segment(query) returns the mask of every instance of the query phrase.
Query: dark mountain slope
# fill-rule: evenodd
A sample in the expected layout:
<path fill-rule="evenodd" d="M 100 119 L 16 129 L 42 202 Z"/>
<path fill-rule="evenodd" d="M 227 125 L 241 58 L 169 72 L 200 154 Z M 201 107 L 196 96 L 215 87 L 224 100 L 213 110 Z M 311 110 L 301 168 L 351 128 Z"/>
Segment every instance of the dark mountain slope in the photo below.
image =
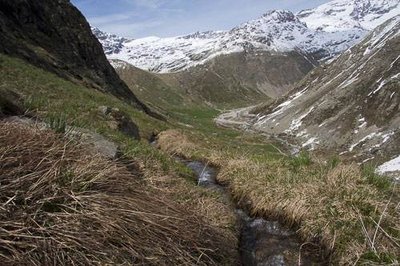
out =
<path fill-rule="evenodd" d="M 148 107 L 141 103 L 118 76 L 105 57 L 101 45 L 92 33 L 89 25 L 82 14 L 67 0 L 0 0 L 0 52 L 25 59 L 32 64 L 43 68 L 69 80 L 112 94 L 149 113 Z"/>
<path fill-rule="evenodd" d="M 127 62 L 120 60 L 109 60 L 114 67 L 121 78 L 140 99 L 148 106 L 161 113 L 166 114 L 171 110 L 177 107 L 184 107 L 194 102 L 192 98 L 184 92 L 180 86 L 171 86 L 156 74 L 137 68 Z"/>

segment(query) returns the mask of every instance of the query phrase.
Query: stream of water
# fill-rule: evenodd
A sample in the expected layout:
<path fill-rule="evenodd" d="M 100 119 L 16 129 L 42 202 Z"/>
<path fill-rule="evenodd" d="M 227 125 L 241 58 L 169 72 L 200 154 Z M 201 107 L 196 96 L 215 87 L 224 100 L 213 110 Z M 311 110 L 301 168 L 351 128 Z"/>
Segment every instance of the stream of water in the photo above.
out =
<path fill-rule="evenodd" d="M 219 184 L 216 179 L 218 172 L 216 168 L 207 165 L 200 161 L 192 161 L 176 158 L 179 162 L 183 163 L 189 168 L 195 172 L 199 185 L 218 191 L 223 194 L 229 203 L 234 206 L 234 210 L 237 216 L 241 231 L 239 248 L 242 265 L 247 266 L 261 266 L 308 265 L 321 265 L 317 257 L 313 255 L 310 251 L 302 248 L 302 244 L 297 236 L 295 232 L 284 227 L 277 221 L 266 220 L 262 218 L 249 216 L 246 210 L 242 209 L 234 204 L 226 187 Z"/>

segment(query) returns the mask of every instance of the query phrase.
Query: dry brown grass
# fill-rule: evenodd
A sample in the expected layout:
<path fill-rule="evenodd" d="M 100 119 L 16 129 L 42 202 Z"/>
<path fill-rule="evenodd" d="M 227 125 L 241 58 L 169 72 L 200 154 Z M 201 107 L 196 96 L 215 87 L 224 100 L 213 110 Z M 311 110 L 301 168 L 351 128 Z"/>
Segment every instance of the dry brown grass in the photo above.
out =
<path fill-rule="evenodd" d="M 321 172 L 305 169 L 295 174 L 287 169 L 284 164 L 279 162 L 274 164 L 254 163 L 245 158 L 239 160 L 231 160 L 223 168 L 219 179 L 230 183 L 235 196 L 238 201 L 251 201 L 252 212 L 265 216 L 277 218 L 289 225 L 298 227 L 298 232 L 305 241 L 316 242 L 322 245 L 329 250 L 334 252 L 333 257 L 334 261 L 344 264 L 351 264 L 360 259 L 362 255 L 372 252 L 378 254 L 385 253 L 400 256 L 400 241 L 394 238 L 400 232 L 396 227 L 400 218 L 399 209 L 395 210 L 399 201 L 392 198 L 389 203 L 389 195 L 381 193 L 379 189 L 367 183 L 356 165 L 340 165 L 329 170 Z M 398 232 L 389 237 L 384 230 L 378 229 L 377 225 L 381 216 L 381 227 Z M 376 233 L 374 244 L 370 243 L 369 238 L 373 238 Z M 398 188 L 394 188 L 395 193 L 399 192 Z"/>
<path fill-rule="evenodd" d="M 133 173 L 124 165 L 108 161 L 101 157 L 87 152 L 84 146 L 68 141 L 50 131 L 41 131 L 32 127 L 0 122 L 0 265 L 82 265 L 95 264 L 102 265 L 113 264 L 182 265 L 209 265 L 233 263 L 232 252 L 234 243 L 218 230 L 208 224 L 197 214 L 171 199 L 169 193 L 161 193 L 146 185 L 137 174 Z"/>
<path fill-rule="evenodd" d="M 199 147 L 189 140 L 189 138 L 179 130 L 168 130 L 160 133 L 157 137 L 157 144 L 159 148 L 168 153 L 173 154 L 184 156 L 188 154 L 193 154 Z"/>
<path fill-rule="evenodd" d="M 191 184 L 187 180 L 180 178 L 171 179 L 167 174 L 162 175 L 161 171 L 157 174 L 153 174 L 145 178 L 152 183 L 154 187 L 172 195 L 181 203 L 192 208 L 197 213 L 206 219 L 212 225 L 223 233 L 229 240 L 231 246 L 238 246 L 236 216 L 232 209 L 231 204 L 226 202 L 226 198 L 218 192 L 212 191 L 207 188 L 197 187 L 197 189 L 193 189 L 193 185 L 197 185 L 197 181 L 194 176 Z M 176 156 L 183 156 L 195 153 L 199 148 L 178 130 L 169 130 L 160 133 L 157 138 L 158 147 L 170 154 Z M 233 258 L 238 254 L 232 254 Z"/>
<path fill-rule="evenodd" d="M 340 164 L 336 166 L 330 166 L 321 162 L 315 162 L 310 165 L 300 165 L 294 166 L 286 159 L 269 161 L 265 160 L 255 160 L 240 154 L 233 154 L 222 151 L 212 151 L 207 154 L 207 159 L 220 166 L 219 181 L 228 184 L 236 201 L 248 205 L 254 214 L 277 219 L 298 229 L 299 234 L 305 242 L 319 243 L 331 254 L 332 264 L 352 264 L 357 263 L 370 264 L 374 261 L 396 265 L 400 259 L 400 207 L 399 200 L 400 190 L 398 185 L 383 189 L 367 180 L 357 165 L 350 165 Z M 160 135 L 159 140 L 160 147 L 172 153 L 183 151 L 185 156 L 190 157 L 193 152 L 190 148 L 193 144 L 180 133 L 176 131 L 167 131 Z M 175 150 L 170 148 L 183 142 L 183 147 Z M 197 149 L 204 149 L 198 145 Z"/>

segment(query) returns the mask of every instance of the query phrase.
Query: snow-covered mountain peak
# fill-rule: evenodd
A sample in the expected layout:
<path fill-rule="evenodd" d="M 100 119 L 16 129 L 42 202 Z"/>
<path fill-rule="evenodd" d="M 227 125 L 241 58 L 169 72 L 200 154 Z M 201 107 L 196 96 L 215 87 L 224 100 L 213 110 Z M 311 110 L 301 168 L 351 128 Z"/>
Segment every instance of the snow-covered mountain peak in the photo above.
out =
<path fill-rule="evenodd" d="M 353 29 L 360 29 L 369 31 L 396 15 L 400 14 L 400 0 L 335 0 L 322 5 L 316 8 L 302 11 L 297 14 L 301 21 L 305 22 L 309 28 L 321 30 L 329 32 L 347 31 Z"/>
<path fill-rule="evenodd" d="M 183 36 L 164 38 L 152 37 L 130 40 L 113 35 L 104 33 L 94 28 L 94 32 L 102 43 L 107 56 L 111 59 L 118 59 L 126 61 L 141 69 L 163 73 L 180 71 L 206 62 L 220 55 L 248 51 L 268 51 L 276 53 L 284 53 L 295 51 L 305 54 L 310 54 L 322 60 L 328 59 L 333 57 L 357 43 L 374 28 L 391 18 L 400 14 L 400 0 L 333 0 L 314 9 L 302 11 L 297 14 L 284 10 L 275 10 L 267 12 L 259 18 L 242 24 L 228 31 L 215 31 L 197 32 Z"/>
<path fill-rule="evenodd" d="M 260 18 L 262 19 L 266 22 L 275 22 L 279 23 L 292 22 L 296 23 L 300 22 L 298 18 L 295 14 L 290 11 L 286 10 L 272 10 L 267 12 Z"/>
<path fill-rule="evenodd" d="M 265 37 L 269 35 L 271 37 L 276 37 L 284 35 L 290 35 L 297 30 L 303 32 L 308 31 L 306 24 L 300 21 L 298 17 L 293 14 L 292 12 L 284 10 L 273 10 L 266 13 L 259 18 L 242 24 L 234 28 L 229 32 L 235 34 L 240 33 L 245 37 L 250 34 L 253 35 L 258 34 L 263 36 L 260 37 Z"/>
<path fill-rule="evenodd" d="M 106 55 L 116 54 L 120 52 L 121 52 L 125 42 L 129 39 L 112 34 L 106 33 L 95 27 L 92 27 L 91 29 L 93 33 L 101 43 L 103 47 L 103 49 Z"/>

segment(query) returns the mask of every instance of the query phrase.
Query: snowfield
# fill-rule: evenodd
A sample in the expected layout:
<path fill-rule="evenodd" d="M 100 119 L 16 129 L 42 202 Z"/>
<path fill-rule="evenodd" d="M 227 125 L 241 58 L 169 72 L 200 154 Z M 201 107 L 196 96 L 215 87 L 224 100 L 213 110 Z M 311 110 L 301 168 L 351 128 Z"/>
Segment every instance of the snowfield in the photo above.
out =
<path fill-rule="evenodd" d="M 381 174 L 384 174 L 397 172 L 397 174 L 395 177 L 397 181 L 400 181 L 400 154 L 399 156 L 383 164 L 377 168 L 377 172 Z"/>

